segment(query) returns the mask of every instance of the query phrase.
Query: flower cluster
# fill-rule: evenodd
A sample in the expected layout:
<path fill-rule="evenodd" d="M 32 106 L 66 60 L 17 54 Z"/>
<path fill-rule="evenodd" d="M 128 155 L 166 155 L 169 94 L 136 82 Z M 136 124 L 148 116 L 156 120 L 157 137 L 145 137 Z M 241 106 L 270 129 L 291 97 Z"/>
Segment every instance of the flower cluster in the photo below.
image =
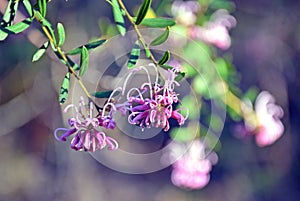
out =
<path fill-rule="evenodd" d="M 101 150 L 107 146 L 109 150 L 114 150 L 118 148 L 118 144 L 116 140 L 108 136 L 103 132 L 99 131 L 100 127 L 108 129 L 115 129 L 116 124 L 112 117 L 112 109 L 107 115 L 105 111 L 108 106 L 113 107 L 111 103 L 105 105 L 101 114 L 97 116 L 94 115 L 94 103 L 90 102 L 86 105 L 82 96 L 78 107 L 72 104 L 67 106 L 63 112 L 67 112 L 70 108 L 74 108 L 76 113 L 74 117 L 68 119 L 68 123 L 71 128 L 57 128 L 55 131 L 55 136 L 57 140 L 62 141 L 66 141 L 68 136 L 75 135 L 71 141 L 71 148 L 77 151 L 89 151 L 94 152 L 97 150 Z M 58 137 L 58 132 L 60 132 L 64 130 L 64 134 Z"/>
<path fill-rule="evenodd" d="M 208 157 L 205 153 L 205 147 L 204 143 L 200 140 L 193 140 L 190 144 L 190 148 L 186 143 L 182 146 L 173 146 L 171 152 L 183 152 L 175 149 L 187 149 L 183 156 L 176 161 L 173 165 L 173 168 L 171 178 L 173 184 L 179 187 L 190 189 L 200 189 L 206 186 L 210 179 L 210 172 L 212 168 L 212 165 L 216 164 L 218 159 L 216 153 L 212 152 Z M 174 153 L 173 156 L 178 157 Z"/>
<path fill-rule="evenodd" d="M 163 85 L 158 84 L 158 75 L 156 75 L 156 81 L 153 83 L 151 82 L 148 70 L 142 67 L 141 69 L 145 70 L 148 76 L 148 82 L 141 85 L 140 89 L 134 88 L 128 91 L 127 96 L 127 100 L 129 105 L 128 110 L 130 111 L 130 115 L 128 117 L 128 122 L 139 126 L 143 129 L 146 127 L 152 127 L 150 126 L 160 127 L 164 129 L 164 131 L 168 131 L 170 127 L 169 123 L 169 119 L 172 118 L 176 119 L 179 125 L 183 125 L 187 117 L 185 117 L 178 112 L 183 108 L 174 109 L 174 104 L 179 102 L 178 98 L 178 94 L 174 91 L 174 87 L 179 85 L 179 83 L 175 81 L 176 71 L 174 70 L 169 70 L 165 81 Z M 150 64 L 155 69 L 157 74 L 157 70 L 154 65 Z M 138 95 L 133 95 L 134 90 Z M 148 95 L 146 96 L 146 92 Z"/>

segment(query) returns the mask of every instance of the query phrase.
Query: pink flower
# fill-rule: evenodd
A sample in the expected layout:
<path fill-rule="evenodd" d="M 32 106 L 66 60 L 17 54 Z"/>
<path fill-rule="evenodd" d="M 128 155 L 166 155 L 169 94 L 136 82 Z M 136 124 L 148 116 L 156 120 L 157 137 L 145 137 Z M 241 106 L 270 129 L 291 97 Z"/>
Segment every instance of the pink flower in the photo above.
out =
<path fill-rule="evenodd" d="M 141 90 L 137 88 L 133 88 L 128 91 L 127 95 L 127 99 L 129 106 L 130 115 L 128 117 L 128 123 L 138 125 L 142 128 L 154 126 L 163 128 L 165 132 L 168 131 L 170 127 L 169 123 L 169 119 L 172 118 L 176 119 L 179 125 L 183 124 L 187 118 L 178 112 L 181 108 L 174 111 L 174 104 L 178 102 L 178 96 L 174 89 L 175 85 L 179 85 L 179 83 L 175 81 L 175 71 L 168 70 L 167 79 L 163 85 L 158 85 L 158 75 L 156 75 L 156 80 L 153 85 L 152 83 L 147 69 L 143 67 L 139 68 L 147 72 L 149 80 L 141 86 Z M 149 92 L 149 97 L 144 97 L 146 92 Z M 132 95 L 132 92 L 137 92 L 139 95 Z M 156 71 L 157 72 L 156 66 L 152 65 Z"/>
<path fill-rule="evenodd" d="M 171 9 L 172 14 L 176 17 L 177 23 L 182 24 L 186 26 L 190 26 L 196 23 L 197 18 L 196 13 L 200 11 L 200 6 L 198 2 L 194 1 L 180 1 L 178 0 L 173 2 Z"/>
<path fill-rule="evenodd" d="M 96 150 L 100 150 L 107 146 L 109 150 L 114 150 L 118 148 L 118 144 L 116 140 L 110 137 L 106 136 L 105 133 L 98 130 L 101 126 L 102 127 L 113 129 L 115 128 L 115 123 L 111 116 L 111 114 L 105 115 L 105 109 L 107 105 L 105 105 L 102 114 L 99 118 L 94 117 L 94 105 L 91 101 L 87 106 L 84 101 L 82 96 L 78 107 L 74 106 L 73 104 L 69 105 L 65 108 L 64 112 L 66 112 L 71 108 L 75 108 L 76 116 L 68 119 L 68 123 L 71 128 L 67 129 L 68 128 L 57 128 L 54 133 L 57 140 L 62 141 L 66 141 L 68 136 L 75 135 L 71 141 L 71 148 L 77 151 L 88 151 L 95 152 Z M 64 134 L 59 137 L 57 133 L 64 130 Z"/>
<path fill-rule="evenodd" d="M 208 183 L 210 179 L 210 175 L 209 174 L 211 170 L 213 164 L 217 163 L 217 157 L 215 153 L 211 153 L 209 157 L 205 155 L 205 148 L 203 142 L 199 140 L 193 140 L 188 148 L 186 143 L 185 146 L 173 146 L 173 153 L 172 157 L 178 157 L 179 150 L 175 149 L 188 149 L 186 153 L 173 164 L 173 168 L 171 178 L 173 184 L 180 187 L 191 189 L 199 189 L 205 187 Z M 179 151 L 182 152 L 183 150 Z"/>
<path fill-rule="evenodd" d="M 255 103 L 255 112 L 257 117 L 258 123 L 258 131 L 255 136 L 256 138 L 256 143 L 261 147 L 273 144 L 276 141 L 282 136 L 284 131 L 284 127 L 280 119 L 283 115 L 283 111 L 281 107 L 275 104 L 275 99 L 270 93 L 266 91 L 262 91 L 258 96 Z"/>
<path fill-rule="evenodd" d="M 229 48 L 231 44 L 231 39 L 229 34 L 229 30 L 236 25 L 236 21 L 234 17 L 229 14 L 226 10 L 221 9 L 217 11 L 211 16 L 211 20 L 203 27 L 198 26 L 194 26 L 190 28 L 189 33 L 190 37 L 194 39 L 198 39 L 210 44 L 211 44 L 219 48 L 224 50 Z"/>

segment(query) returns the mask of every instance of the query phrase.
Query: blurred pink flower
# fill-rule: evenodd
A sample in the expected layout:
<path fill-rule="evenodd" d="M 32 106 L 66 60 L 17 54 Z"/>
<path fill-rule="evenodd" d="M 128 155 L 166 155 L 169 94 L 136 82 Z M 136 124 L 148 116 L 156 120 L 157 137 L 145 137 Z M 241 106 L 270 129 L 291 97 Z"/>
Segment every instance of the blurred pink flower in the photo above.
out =
<path fill-rule="evenodd" d="M 107 146 L 109 150 L 114 150 L 118 148 L 118 144 L 116 140 L 112 138 L 107 136 L 105 133 L 98 130 L 100 127 L 104 127 L 107 129 L 115 129 L 115 123 L 110 114 L 105 115 L 105 110 L 107 105 L 104 106 L 102 114 L 97 119 L 94 115 L 94 105 L 91 101 L 87 106 L 84 102 L 83 97 L 81 97 L 79 107 L 77 107 L 72 104 L 67 106 L 64 110 L 65 113 L 71 108 L 75 108 L 76 116 L 68 119 L 68 123 L 71 128 L 57 128 L 54 133 L 57 140 L 62 141 L 66 141 L 68 136 L 75 135 L 71 141 L 71 148 L 77 151 L 88 151 L 95 152 L 96 150 L 100 150 Z M 64 131 L 64 134 L 59 137 L 57 132 Z M 107 103 L 111 106 L 111 103 Z"/>
<path fill-rule="evenodd" d="M 191 147 L 185 147 L 187 151 L 182 157 L 173 164 L 173 168 L 171 178 L 173 184 L 180 187 L 191 189 L 199 189 L 205 187 L 208 183 L 210 179 L 210 175 L 209 174 L 213 165 L 217 162 L 217 157 L 214 152 L 209 155 L 211 156 L 205 156 L 205 148 L 203 142 L 199 140 L 195 140 L 191 142 Z M 178 150 L 173 150 L 174 152 L 178 152 Z M 183 148 L 181 145 L 179 148 Z"/>
<path fill-rule="evenodd" d="M 227 10 L 220 9 L 215 12 L 211 17 L 210 21 L 202 27 L 203 26 L 195 26 L 191 27 L 189 31 L 189 35 L 191 38 L 201 40 L 207 43 L 214 45 L 219 48 L 224 50 L 229 48 L 231 44 L 231 39 L 229 34 L 229 30 L 236 25 L 236 21 L 234 17 L 229 14 Z"/>
<path fill-rule="evenodd" d="M 182 24 L 186 26 L 190 26 L 195 24 L 197 19 L 196 13 L 199 11 L 200 11 L 200 6 L 198 2 L 196 1 L 187 1 L 177 0 L 173 2 L 171 9 L 172 14 L 176 17 L 177 23 Z"/>
<path fill-rule="evenodd" d="M 281 118 L 283 117 L 283 109 L 279 106 L 275 104 L 275 99 L 270 93 L 266 91 L 262 91 L 258 96 L 255 103 L 255 112 L 257 117 L 258 123 L 258 131 L 255 136 L 256 138 L 256 142 L 259 146 L 263 147 L 264 146 L 270 145 L 272 144 L 282 136 L 284 131 L 284 127 L 280 119 Z"/>

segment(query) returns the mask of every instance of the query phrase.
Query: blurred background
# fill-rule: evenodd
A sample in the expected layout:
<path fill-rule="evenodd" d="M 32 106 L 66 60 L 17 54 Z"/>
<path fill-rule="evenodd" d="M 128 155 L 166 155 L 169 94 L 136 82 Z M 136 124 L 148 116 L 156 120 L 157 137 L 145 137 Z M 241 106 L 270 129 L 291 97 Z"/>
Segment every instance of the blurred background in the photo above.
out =
<path fill-rule="evenodd" d="M 32 55 L 43 40 L 39 32 L 39 24 L 34 24 L 32 29 L 22 34 L 10 36 L 0 44 L 0 201 L 19 201 L 52 200 L 67 201 L 112 200 L 179 201 L 295 201 L 300 197 L 299 149 L 297 145 L 300 139 L 298 133 L 300 126 L 300 83 L 299 79 L 300 49 L 300 2 L 296 0 L 281 0 L 251 1 L 241 0 L 235 2 L 235 10 L 232 14 L 237 20 L 237 26 L 231 30 L 232 46 L 225 53 L 231 55 L 241 79 L 240 88 L 245 90 L 255 84 L 259 89 L 270 91 L 276 98 L 277 103 L 282 106 L 285 112 L 283 120 L 285 127 L 284 137 L 270 147 L 260 148 L 251 140 L 239 140 L 234 137 L 234 123 L 227 119 L 221 138 L 221 149 L 218 153 L 220 162 L 212 168 L 210 184 L 200 190 L 187 191 L 174 186 L 170 181 L 171 167 L 150 174 L 136 175 L 119 173 L 104 166 L 87 153 L 72 151 L 66 143 L 56 142 L 52 132 L 55 128 L 64 126 L 61 108 L 57 101 L 59 88 L 63 75 L 57 73 L 66 71 L 65 67 L 58 62 L 52 53 L 35 63 L 31 63 Z M 52 0 L 48 5 L 48 17 L 51 22 L 64 22 L 67 38 L 64 48 L 69 50 L 102 35 L 99 25 L 105 21 L 112 21 L 111 7 L 104 1 Z M 141 1 L 136 0 L 125 2 L 132 11 Z M 153 0 L 153 11 L 160 5 L 160 1 Z M 5 9 L 6 1 L 0 0 L 1 10 Z"/>

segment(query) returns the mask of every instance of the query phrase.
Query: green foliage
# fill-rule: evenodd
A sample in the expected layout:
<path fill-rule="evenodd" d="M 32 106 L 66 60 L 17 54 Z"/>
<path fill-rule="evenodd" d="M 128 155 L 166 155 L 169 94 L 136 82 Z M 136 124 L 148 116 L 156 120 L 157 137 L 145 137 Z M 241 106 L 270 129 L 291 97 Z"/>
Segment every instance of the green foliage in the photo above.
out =
<path fill-rule="evenodd" d="M 123 14 L 123 10 L 121 9 L 117 0 L 111 0 L 112 6 L 113 14 L 117 29 L 118 29 L 119 32 L 123 37 L 126 33 L 126 28 L 124 19 Z"/>
<path fill-rule="evenodd" d="M 32 16 L 33 18 L 33 9 L 29 0 L 23 0 L 23 2 L 22 0 L 23 4 L 25 7 L 27 11 L 31 18 Z"/>
<path fill-rule="evenodd" d="M 151 46 L 155 46 L 159 45 L 163 43 L 168 39 L 169 33 L 169 27 L 167 27 L 165 31 L 159 36 L 150 43 Z"/>
<path fill-rule="evenodd" d="M 137 25 L 138 25 L 142 22 L 146 15 L 151 5 L 152 1 L 153 0 L 144 0 L 142 5 L 141 6 L 137 15 L 137 17 L 135 23 Z"/>
<path fill-rule="evenodd" d="M 68 72 L 65 76 L 62 82 L 62 83 L 59 96 L 59 100 L 60 104 L 62 104 L 67 100 L 68 92 L 69 94 L 70 78 L 70 73 Z"/>
<path fill-rule="evenodd" d="M 185 109 L 181 111 L 182 115 L 186 116 L 187 114 L 189 119 L 193 119 L 197 120 L 199 117 L 200 113 L 201 103 L 198 103 L 196 97 L 191 95 L 187 95 L 189 96 L 185 96 L 182 100 L 181 103 L 182 104 L 177 107 L 185 106 L 183 107 L 187 109 Z"/>
<path fill-rule="evenodd" d="M 28 18 L 18 23 L 12 25 L 5 28 L 1 28 L 0 36 L 3 31 L 4 33 L 9 34 L 17 34 L 24 31 L 25 30 L 30 26 L 33 20 L 33 18 Z M 1 36 L 0 38 L 2 38 Z"/>
<path fill-rule="evenodd" d="M 174 26 L 176 24 L 175 20 L 167 18 L 145 18 L 141 23 L 141 25 L 148 26 L 146 27 L 160 28 L 164 28 L 170 26 Z"/>
<path fill-rule="evenodd" d="M 42 16 L 45 17 L 46 16 L 47 8 L 47 4 L 46 0 L 37 0 L 38 8 Z"/>
<path fill-rule="evenodd" d="M 81 55 L 80 66 L 80 70 L 79 75 L 82 76 L 86 73 L 88 66 L 89 60 L 89 56 L 87 48 L 84 45 L 82 48 Z"/>
<path fill-rule="evenodd" d="M 140 50 L 139 41 L 137 40 L 134 46 L 131 51 L 129 59 L 127 63 L 127 67 L 130 69 L 134 67 L 138 60 L 140 55 Z"/>
<path fill-rule="evenodd" d="M 59 47 L 63 45 L 65 41 L 65 31 L 64 26 L 60 23 L 57 24 L 58 39 L 58 45 Z"/>
<path fill-rule="evenodd" d="M 166 63 L 166 61 L 167 63 L 170 58 L 170 51 L 167 50 L 164 54 L 163 56 L 158 63 L 160 65 L 162 65 Z"/>
<path fill-rule="evenodd" d="M 45 53 L 49 45 L 49 41 L 46 41 L 34 54 L 32 60 L 32 62 L 35 62 L 39 60 Z"/>
<path fill-rule="evenodd" d="M 98 39 L 100 40 L 93 41 L 89 43 L 84 45 L 73 49 L 66 54 L 71 55 L 73 55 L 81 53 L 83 46 L 86 46 L 84 47 L 88 50 L 91 50 L 96 48 L 104 44 L 107 40 L 105 39 Z"/>
<path fill-rule="evenodd" d="M 3 15 L 2 20 L 0 23 L 0 28 L 1 26 L 0 33 L 0 41 L 4 40 L 6 39 L 8 35 L 7 31 L 3 30 L 3 28 L 6 28 L 12 25 L 14 21 L 15 16 L 18 8 L 19 2 L 20 1 L 16 1 L 10 0 Z"/>
<path fill-rule="evenodd" d="M 111 90 L 107 91 L 104 91 L 91 93 L 91 95 L 97 98 L 109 98 L 111 94 L 113 91 Z"/>
<path fill-rule="evenodd" d="M 250 87 L 245 93 L 243 97 L 244 98 L 245 98 L 249 99 L 252 103 L 255 102 L 256 98 L 257 97 L 259 93 L 259 89 L 256 87 Z"/>

